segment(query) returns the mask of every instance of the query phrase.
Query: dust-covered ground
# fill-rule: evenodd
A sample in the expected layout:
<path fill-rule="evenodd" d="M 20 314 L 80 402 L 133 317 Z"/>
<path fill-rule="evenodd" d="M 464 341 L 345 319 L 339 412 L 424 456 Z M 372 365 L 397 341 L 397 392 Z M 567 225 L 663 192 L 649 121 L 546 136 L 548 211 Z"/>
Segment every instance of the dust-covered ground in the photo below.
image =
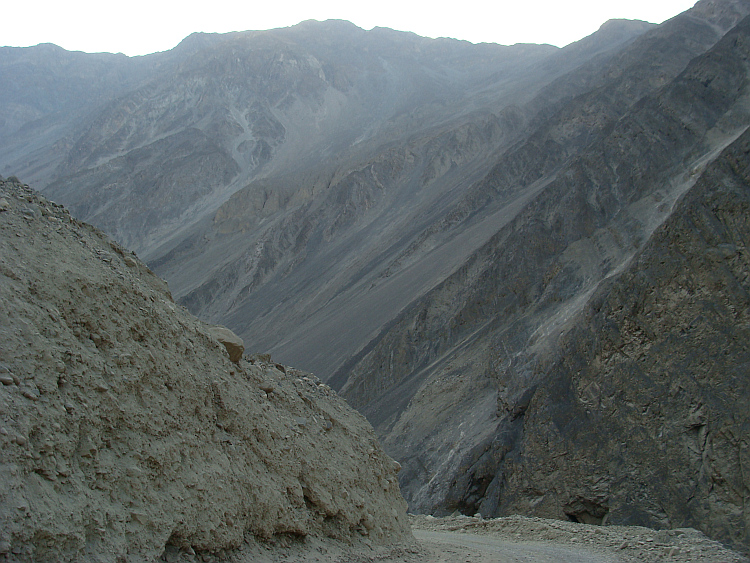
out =
<path fill-rule="evenodd" d="M 245 545 L 245 538 L 314 537 L 387 545 L 411 541 L 407 510 L 396 479 L 400 466 L 384 453 L 369 423 L 315 376 L 273 362 L 267 353 L 242 357 L 243 348 L 225 328 L 205 324 L 174 303 L 167 287 L 134 255 L 16 180 L 0 180 L 0 563 L 144 563 L 165 558 L 199 561 L 227 556 L 225 552 Z"/>
<path fill-rule="evenodd" d="M 687 528 L 661 531 L 638 527 L 595 526 L 562 521 L 516 516 L 494 519 L 482 519 L 462 516 L 442 518 L 427 516 L 410 516 L 415 542 L 411 545 L 388 548 L 365 547 L 353 548 L 345 545 L 309 539 L 302 541 L 284 540 L 269 544 L 247 544 L 240 550 L 230 555 L 228 560 L 237 563 L 300 563 L 304 561 L 327 563 L 413 562 L 436 563 L 488 563 L 492 562 L 577 563 L 686 562 L 736 563 L 750 561 L 747 557 L 728 549 L 696 530 Z"/>

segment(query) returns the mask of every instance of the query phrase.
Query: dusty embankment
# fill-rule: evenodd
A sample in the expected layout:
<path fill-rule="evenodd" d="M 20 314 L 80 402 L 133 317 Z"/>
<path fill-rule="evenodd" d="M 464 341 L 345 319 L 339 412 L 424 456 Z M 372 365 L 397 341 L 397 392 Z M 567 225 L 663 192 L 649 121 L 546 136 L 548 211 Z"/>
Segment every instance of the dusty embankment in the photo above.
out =
<path fill-rule="evenodd" d="M 203 561 L 226 558 L 258 540 L 267 546 L 294 537 L 368 545 L 400 544 L 411 539 L 404 502 L 397 483 L 398 465 L 384 453 L 367 421 L 315 377 L 274 363 L 265 355 L 241 358 L 243 350 L 227 341 L 227 333 L 202 322 L 174 304 L 166 284 L 133 255 L 19 182 L 0 181 L 0 562 L 141 562 L 161 559 Z"/>
<path fill-rule="evenodd" d="M 424 549 L 436 551 L 431 561 L 470 561 L 480 563 L 494 561 L 512 562 L 531 561 L 538 562 L 587 562 L 596 563 L 669 561 L 674 562 L 746 562 L 747 558 L 706 537 L 703 533 L 689 528 L 659 531 L 640 527 L 598 526 L 555 520 L 517 516 L 487 520 L 465 517 L 432 518 L 428 516 L 411 517 L 413 533 Z"/>

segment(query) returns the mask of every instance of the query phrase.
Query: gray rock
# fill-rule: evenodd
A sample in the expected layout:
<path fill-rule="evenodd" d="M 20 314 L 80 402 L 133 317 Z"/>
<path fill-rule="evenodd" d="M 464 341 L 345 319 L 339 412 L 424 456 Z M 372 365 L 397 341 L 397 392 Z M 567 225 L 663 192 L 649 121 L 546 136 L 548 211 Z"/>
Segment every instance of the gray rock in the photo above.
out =
<path fill-rule="evenodd" d="M 221 343 L 226 349 L 231 360 L 236 363 L 240 361 L 245 349 L 243 340 L 228 328 L 221 326 L 214 326 L 209 328 L 209 332 L 211 336 Z"/>

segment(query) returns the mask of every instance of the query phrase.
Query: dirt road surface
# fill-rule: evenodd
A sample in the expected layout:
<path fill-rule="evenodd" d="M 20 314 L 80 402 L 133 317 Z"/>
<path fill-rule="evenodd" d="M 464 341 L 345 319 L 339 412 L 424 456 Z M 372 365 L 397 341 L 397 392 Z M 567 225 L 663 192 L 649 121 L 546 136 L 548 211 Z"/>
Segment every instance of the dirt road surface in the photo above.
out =
<path fill-rule="evenodd" d="M 554 544 L 532 541 L 508 541 L 489 536 L 481 536 L 473 534 L 462 534 L 455 532 L 443 532 L 414 530 L 415 537 L 427 554 L 424 560 L 436 563 L 461 561 L 479 563 L 489 561 L 551 563 L 571 562 L 582 563 L 612 563 L 622 561 L 618 556 L 599 552 L 592 548 L 560 546 Z"/>
<path fill-rule="evenodd" d="M 423 551 L 419 560 L 431 563 L 456 562 L 487 563 L 492 562 L 579 563 L 652 562 L 658 561 L 679 562 L 695 561 L 737 563 L 749 560 L 740 554 L 729 550 L 694 529 L 658 531 L 645 528 L 612 526 L 591 526 L 577 523 L 516 516 L 489 520 L 464 517 L 434 518 L 427 516 L 412 516 L 413 533 Z"/>
<path fill-rule="evenodd" d="M 308 562 L 331 563 L 615 563 L 683 563 L 692 562 L 715 563 L 750 563 L 750 559 L 708 538 L 700 532 L 690 528 L 658 531 L 641 527 L 596 526 L 553 520 L 515 516 L 495 519 L 484 519 L 461 516 L 442 518 L 427 516 L 410 516 L 416 543 L 410 546 L 374 549 L 366 546 L 357 549 L 308 539 L 301 543 L 258 547 L 237 553 L 230 560 L 237 563 L 297 563 Z"/>

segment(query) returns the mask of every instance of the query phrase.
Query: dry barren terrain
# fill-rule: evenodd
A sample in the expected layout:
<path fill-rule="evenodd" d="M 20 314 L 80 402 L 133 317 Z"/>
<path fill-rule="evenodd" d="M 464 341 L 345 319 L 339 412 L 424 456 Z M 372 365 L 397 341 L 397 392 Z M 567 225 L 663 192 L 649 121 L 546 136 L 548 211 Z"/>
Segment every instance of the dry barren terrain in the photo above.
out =
<path fill-rule="evenodd" d="M 493 519 L 485 519 L 461 516 L 441 518 L 411 515 L 411 523 L 416 542 L 411 546 L 391 548 L 354 549 L 315 540 L 272 545 L 247 544 L 229 558 L 236 563 L 258 562 L 269 563 L 315 561 L 323 563 L 367 563 L 371 562 L 446 563 L 462 562 L 471 563 L 554 563 L 699 562 L 723 563 L 748 562 L 747 558 L 708 538 L 700 532 L 691 528 L 658 531 L 642 527 L 597 526 L 554 520 L 516 516 Z"/>

